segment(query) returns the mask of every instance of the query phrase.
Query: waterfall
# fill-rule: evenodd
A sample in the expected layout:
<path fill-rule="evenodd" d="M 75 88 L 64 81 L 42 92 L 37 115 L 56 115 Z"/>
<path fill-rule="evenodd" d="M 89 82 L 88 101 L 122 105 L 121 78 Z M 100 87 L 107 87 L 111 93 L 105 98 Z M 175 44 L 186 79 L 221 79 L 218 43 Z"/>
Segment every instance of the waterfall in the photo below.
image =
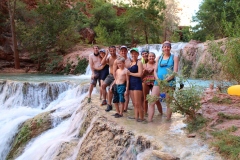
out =
<path fill-rule="evenodd" d="M 155 56 L 160 56 L 162 53 L 162 44 L 145 44 L 147 45 L 143 45 L 137 46 L 137 49 L 138 47 L 140 54 L 142 50 L 145 49 L 149 50 L 149 52 L 153 52 L 157 55 Z M 185 46 L 188 43 L 181 42 L 177 42 L 179 43 L 171 43 L 171 53 L 178 55 L 179 55 L 181 51 Z"/>
<path fill-rule="evenodd" d="M 55 82 L 47 83 L 21 82 L 11 81 L 7 80 L 0 84 L 0 107 L 9 108 L 13 108 L 21 106 L 25 106 L 33 108 L 40 108 L 44 109 L 45 108 L 54 100 L 62 93 L 72 87 L 71 83 L 65 82 Z"/>
<path fill-rule="evenodd" d="M 18 132 L 19 128 L 26 120 L 46 111 L 55 110 L 52 114 L 52 128 L 53 128 L 50 132 L 55 129 L 58 134 L 62 133 L 58 130 L 62 130 L 64 126 L 69 124 L 71 122 L 63 121 L 64 117 L 71 116 L 74 111 L 78 108 L 81 103 L 82 99 L 86 96 L 88 86 L 83 86 L 74 84 L 67 82 L 58 82 L 42 83 L 6 81 L 0 83 L 0 111 L 1 115 L 0 120 L 0 139 L 1 143 L 0 150 L 0 159 L 4 160 L 9 152 L 11 147 L 13 143 L 14 138 Z M 63 127 L 62 129 L 59 129 L 59 127 Z M 56 135 L 52 136 L 56 138 Z"/>
<path fill-rule="evenodd" d="M 86 71 L 85 75 L 91 75 L 92 73 L 90 66 L 89 64 L 86 69 Z"/>

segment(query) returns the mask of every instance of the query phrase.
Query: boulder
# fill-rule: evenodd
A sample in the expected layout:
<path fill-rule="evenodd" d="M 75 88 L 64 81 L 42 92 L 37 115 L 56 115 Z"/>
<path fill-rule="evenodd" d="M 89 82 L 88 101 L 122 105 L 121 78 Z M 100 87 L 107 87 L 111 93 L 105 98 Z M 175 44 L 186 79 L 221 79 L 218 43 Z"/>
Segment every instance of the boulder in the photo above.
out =
<path fill-rule="evenodd" d="M 95 43 L 95 38 L 94 40 L 95 36 L 95 32 L 90 28 L 84 28 L 80 30 L 79 34 L 81 35 L 82 39 L 88 42 L 89 44 L 94 43 Z"/>

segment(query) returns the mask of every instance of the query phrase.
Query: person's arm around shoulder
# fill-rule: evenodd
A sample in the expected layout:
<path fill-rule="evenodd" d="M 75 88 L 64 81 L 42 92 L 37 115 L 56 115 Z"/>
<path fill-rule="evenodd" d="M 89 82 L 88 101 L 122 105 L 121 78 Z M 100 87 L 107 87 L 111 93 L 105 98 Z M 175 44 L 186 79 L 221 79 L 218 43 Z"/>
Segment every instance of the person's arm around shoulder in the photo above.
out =
<path fill-rule="evenodd" d="M 125 95 L 128 95 L 129 89 L 129 76 L 127 72 L 129 71 L 125 68 L 126 80 L 126 88 Z"/>
<path fill-rule="evenodd" d="M 109 63 L 109 56 L 108 58 L 109 54 L 109 51 L 107 50 L 105 55 L 101 61 L 101 64 L 105 66 L 105 64 Z"/>
<path fill-rule="evenodd" d="M 107 65 L 105 64 L 106 65 L 99 64 L 101 65 L 97 68 L 93 67 L 95 71 L 96 70 L 101 70 Z"/>

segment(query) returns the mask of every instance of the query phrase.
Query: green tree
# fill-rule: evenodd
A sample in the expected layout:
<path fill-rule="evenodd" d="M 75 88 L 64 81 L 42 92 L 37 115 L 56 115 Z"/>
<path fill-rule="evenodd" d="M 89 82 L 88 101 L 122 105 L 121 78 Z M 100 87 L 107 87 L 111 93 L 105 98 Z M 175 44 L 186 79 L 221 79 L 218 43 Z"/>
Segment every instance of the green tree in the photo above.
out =
<path fill-rule="evenodd" d="M 240 54 L 239 50 L 240 46 L 240 29 L 239 31 L 240 24 L 239 7 L 236 7 L 236 4 L 240 4 L 240 2 L 234 1 L 236 2 L 234 4 L 232 0 L 230 5 L 230 1 L 228 5 L 233 7 L 231 13 L 236 14 L 231 16 L 235 17 L 234 22 L 230 21 L 229 18 L 229 14 L 226 12 L 223 13 L 222 26 L 223 24 L 224 32 L 229 36 L 223 43 L 217 42 L 212 42 L 211 41 L 209 50 L 213 57 L 219 62 L 220 62 L 224 76 L 220 77 L 225 80 L 226 79 L 230 81 L 234 81 L 240 84 L 240 72 L 238 68 L 240 67 Z M 221 49 L 222 47 L 223 45 L 225 49 L 225 50 Z"/>
<path fill-rule="evenodd" d="M 234 24 L 235 22 L 236 17 L 240 14 L 240 1 L 238 0 L 204 0 L 200 6 L 198 11 L 193 19 L 196 22 L 198 22 L 198 25 L 193 28 L 193 30 L 195 34 L 195 38 L 203 41 L 206 40 L 206 37 L 214 37 L 214 39 L 222 38 L 228 36 L 229 36 L 224 27 L 223 20 L 225 18 L 227 22 Z"/>
<path fill-rule="evenodd" d="M 67 0 L 57 0 L 59 1 L 52 0 L 48 0 L 41 3 L 39 3 L 37 9 L 30 11 L 32 12 L 31 17 L 32 21 L 30 23 L 24 22 L 19 22 L 19 33 L 21 37 L 23 44 L 28 50 L 31 54 L 32 59 L 38 63 L 38 70 L 41 67 L 46 68 L 47 63 L 49 69 L 49 63 L 56 64 L 50 68 L 54 69 L 56 66 L 57 68 L 56 56 L 61 57 L 61 55 L 65 53 L 65 50 L 79 42 L 79 35 L 77 32 L 80 27 L 84 23 L 85 17 L 79 10 L 84 9 L 84 5 L 77 3 L 77 5 L 69 6 Z"/>
<path fill-rule="evenodd" d="M 161 32 L 160 32 L 159 28 L 163 22 L 164 16 L 163 12 L 166 7 L 164 0 L 133 0 L 126 12 L 126 13 L 122 15 L 125 16 L 124 22 L 125 24 L 126 29 L 127 28 L 131 38 L 132 43 L 138 38 L 142 43 L 146 43 L 149 44 L 149 42 L 159 42 L 159 36 Z M 140 36 L 143 35 L 143 37 Z"/>
<path fill-rule="evenodd" d="M 90 12 L 92 15 L 91 22 L 91 26 L 93 26 L 95 33 L 96 31 L 97 38 L 96 36 L 97 43 L 101 43 L 106 45 L 113 44 L 117 44 L 124 43 L 124 41 L 125 37 L 120 36 L 124 33 L 123 24 L 122 26 L 120 22 L 119 24 L 120 17 L 117 16 L 116 9 L 115 10 L 112 3 L 106 2 L 102 0 L 96 0 L 98 1 L 93 1 L 93 8 Z"/>
<path fill-rule="evenodd" d="M 18 69 L 20 68 L 20 64 L 19 55 L 17 43 L 16 31 L 15 18 L 16 8 L 16 4 L 17 0 L 7 0 L 7 4 L 9 13 L 10 24 L 11 28 L 11 32 L 13 47 L 14 56 L 14 60 L 15 68 Z"/>

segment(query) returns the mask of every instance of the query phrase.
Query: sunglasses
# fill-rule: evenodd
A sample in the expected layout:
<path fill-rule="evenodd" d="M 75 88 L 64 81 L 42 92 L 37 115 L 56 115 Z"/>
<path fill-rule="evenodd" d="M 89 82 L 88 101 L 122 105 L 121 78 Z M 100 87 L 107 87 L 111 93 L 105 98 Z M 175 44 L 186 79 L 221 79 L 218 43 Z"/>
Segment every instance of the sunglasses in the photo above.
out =
<path fill-rule="evenodd" d="M 163 57 L 162 55 L 160 62 L 160 67 L 166 67 L 168 64 L 170 57 L 168 59 L 166 63 L 162 64 L 162 61 Z"/>

